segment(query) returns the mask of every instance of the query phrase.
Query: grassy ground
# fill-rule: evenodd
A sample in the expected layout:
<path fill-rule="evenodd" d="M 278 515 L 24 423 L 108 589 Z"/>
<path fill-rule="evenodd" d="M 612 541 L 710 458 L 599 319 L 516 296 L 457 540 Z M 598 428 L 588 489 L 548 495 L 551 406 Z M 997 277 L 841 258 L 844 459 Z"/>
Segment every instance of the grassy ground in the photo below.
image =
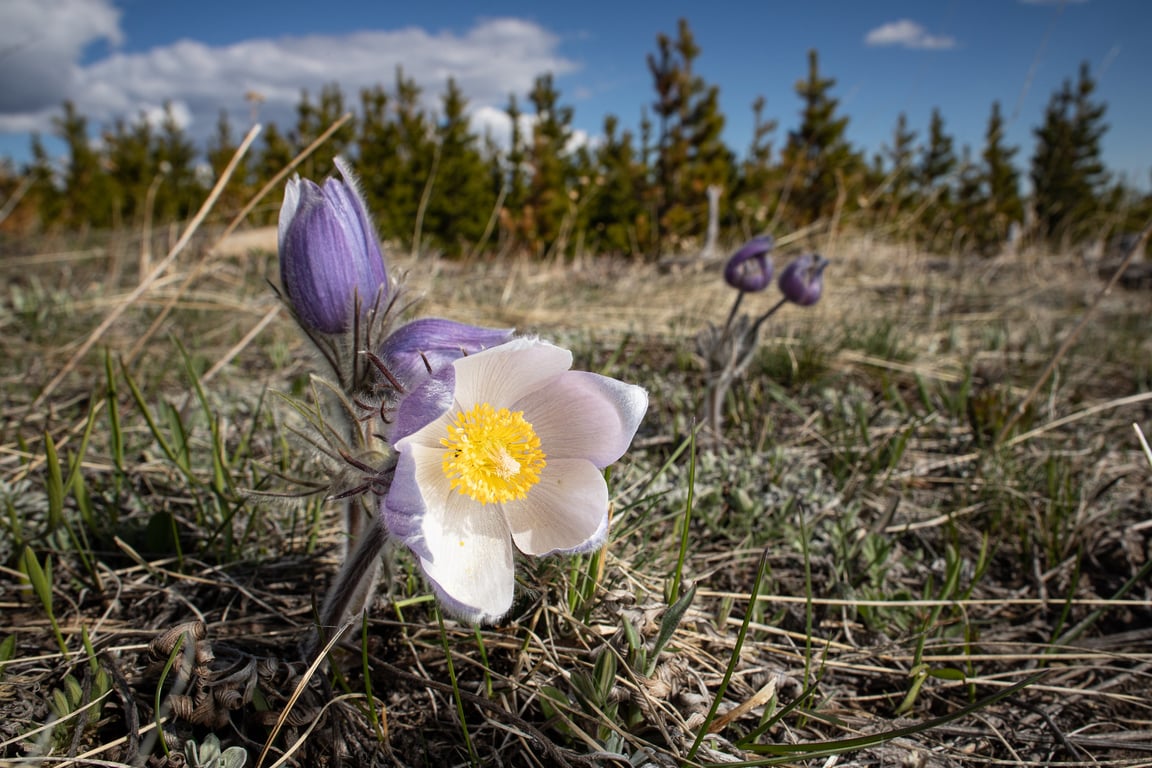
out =
<path fill-rule="evenodd" d="M 581 366 L 646 386 L 653 404 L 630 453 L 610 471 L 615 503 L 612 541 L 600 554 L 521 563 L 519 601 L 503 625 L 477 629 L 440 618 L 408 555 L 396 551 L 372 609 L 318 669 L 298 652 L 341 553 L 339 509 L 305 493 L 327 469 L 293 432 L 294 413 L 275 391 L 301 396 L 316 365 L 265 281 L 276 274 L 274 253 L 225 255 L 193 246 L 149 282 L 138 268 L 139 243 L 125 235 L 100 242 L 5 245 L 0 298 L 0 764 L 178 766 L 213 740 L 246 753 L 247 765 L 909 765 L 1152 765 L 1152 462 L 1138 439 L 1152 427 L 1152 293 L 1116 292 L 1106 297 L 1048 378 L 1041 374 L 1103 288 L 1073 257 L 1037 253 L 986 261 L 931 257 L 863 238 L 843 240 L 833 253 L 824 300 L 814 308 L 784 307 L 745 378 L 728 396 L 724 441 L 692 437 L 705 387 L 693 340 L 705 323 L 722 323 L 732 298 L 714 266 L 673 272 L 597 259 L 562 265 L 507 261 L 466 264 L 399 257 L 429 314 L 535 332 L 572 347 Z"/>

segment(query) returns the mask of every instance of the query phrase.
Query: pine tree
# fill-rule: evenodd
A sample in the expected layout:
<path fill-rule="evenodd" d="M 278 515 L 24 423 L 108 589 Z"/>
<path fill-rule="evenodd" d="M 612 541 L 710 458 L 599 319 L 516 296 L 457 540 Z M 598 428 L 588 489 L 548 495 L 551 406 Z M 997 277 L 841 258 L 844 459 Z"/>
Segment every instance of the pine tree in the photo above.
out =
<path fill-rule="evenodd" d="M 203 191 L 196 177 L 195 166 L 199 153 L 196 146 L 181 126 L 168 102 L 164 107 L 164 116 L 152 146 L 152 166 L 162 178 L 156 190 L 154 216 L 156 221 L 171 221 L 187 218 L 199 204 Z"/>
<path fill-rule="evenodd" d="M 953 147 L 953 138 L 945 132 L 943 117 L 938 108 L 933 108 L 931 115 L 927 148 L 923 152 L 917 175 L 922 195 L 935 195 L 939 200 L 946 201 L 950 198 L 950 190 L 948 186 L 949 177 L 956 168 L 957 162 Z"/>
<path fill-rule="evenodd" d="M 955 197 L 951 206 L 950 226 L 939 233 L 938 247 L 944 244 L 943 237 L 946 233 L 950 240 L 946 248 L 952 253 L 965 244 L 978 251 L 983 243 L 986 218 L 987 196 L 985 190 L 985 179 L 979 165 L 973 161 L 971 148 L 966 144 L 962 149 L 955 189 Z"/>
<path fill-rule="evenodd" d="M 577 193 L 572 175 L 568 147 L 572 134 L 573 111 L 571 107 L 560 105 L 560 96 L 551 74 L 538 76 L 529 97 L 535 111 L 535 120 L 532 126 L 532 136 L 527 151 L 527 162 L 531 170 L 524 210 L 525 235 L 530 248 L 538 254 L 542 254 L 564 236 L 565 227 L 570 226 L 575 212 L 570 192 Z"/>
<path fill-rule="evenodd" d="M 399 180 L 396 160 L 398 149 L 398 134 L 395 124 L 391 118 L 391 99 L 383 87 L 378 84 L 360 91 L 359 128 L 356 139 L 358 161 L 356 166 L 361 172 L 361 184 L 368 207 L 372 212 L 381 235 L 386 239 L 409 236 L 406 224 L 394 219 L 392 208 L 393 201 L 391 195 Z"/>
<path fill-rule="evenodd" d="M 111 227 L 114 219 L 113 212 L 116 196 L 112 191 L 112 180 L 103 164 L 103 160 L 91 145 L 86 118 L 77 112 L 73 103 L 67 100 L 64 104 L 64 115 L 53 120 L 57 134 L 66 144 L 69 158 L 64 177 L 65 219 L 69 226 L 84 231 L 94 227 Z"/>
<path fill-rule="evenodd" d="M 657 52 L 647 57 L 657 97 L 653 107 L 659 121 L 654 193 L 656 223 L 659 228 L 658 240 L 661 247 L 680 248 L 685 240 L 703 233 L 707 215 L 706 188 L 712 184 L 730 188 L 734 173 L 734 158 L 721 139 L 725 119 L 719 108 L 719 88 L 708 84 L 694 72 L 694 64 L 701 51 L 686 19 L 679 19 L 677 39 L 673 40 L 664 34 L 657 36 Z"/>
<path fill-rule="evenodd" d="M 797 212 L 797 224 L 809 224 L 831 215 L 842 186 L 860 169 L 861 161 L 846 141 L 845 134 L 849 119 L 837 115 L 838 100 L 831 97 L 830 92 L 836 83 L 836 79 L 821 77 L 817 50 L 809 50 L 809 72 L 807 78 L 797 82 L 795 90 L 804 103 L 800 126 L 790 133 L 783 155 L 783 161 L 792 183 L 790 194 L 791 205 Z"/>
<path fill-rule="evenodd" d="M 593 247 L 599 253 L 641 255 L 647 242 L 647 233 L 643 217 L 644 169 L 638 160 L 632 134 L 628 131 L 620 132 L 618 117 L 609 114 L 604 121 L 603 140 L 595 150 L 595 195 L 589 206 L 588 225 L 594 238 Z"/>
<path fill-rule="evenodd" d="M 227 111 L 222 109 L 218 118 L 215 135 L 209 140 L 206 155 L 211 168 L 214 180 L 219 178 L 234 156 L 238 146 L 233 134 L 231 122 Z M 246 154 L 239 159 L 237 166 L 221 194 L 217 207 L 228 214 L 237 212 L 246 204 L 252 193 L 250 175 L 250 155 Z"/>
<path fill-rule="evenodd" d="M 778 171 L 772 167 L 772 143 L 770 138 L 777 129 L 777 121 L 763 117 L 766 101 L 762 95 L 753 100 L 753 133 L 748 152 L 740 167 L 740 172 L 735 184 L 732 196 L 734 209 L 739 218 L 739 223 L 745 237 L 762 232 L 768 224 L 773 204 L 779 193 L 780 180 Z"/>
<path fill-rule="evenodd" d="M 318 102 L 313 103 L 307 91 L 302 91 L 300 101 L 297 106 L 297 121 L 293 137 L 294 148 L 298 152 L 308 146 L 326 131 L 347 112 L 342 90 L 336 82 L 322 86 Z M 333 160 L 337 155 L 344 154 L 356 136 L 356 127 L 353 120 L 349 120 L 303 160 L 297 170 L 303 178 L 323 179 L 333 173 Z"/>
<path fill-rule="evenodd" d="M 476 146 L 477 137 L 471 133 L 467 113 L 467 101 L 455 80 L 450 77 L 442 101 L 443 114 L 437 128 L 437 139 L 439 143 L 439 164 L 424 223 L 426 232 L 452 253 L 459 254 L 478 241 L 483 234 L 495 200 L 495 192 L 491 186 L 484 159 Z"/>
<path fill-rule="evenodd" d="M 944 121 L 939 109 L 934 108 L 931 114 L 927 146 L 923 150 L 916 174 L 922 205 L 927 206 L 920 222 L 920 230 L 923 235 L 926 247 L 933 249 L 948 249 L 951 245 L 954 230 L 953 213 L 953 175 L 957 167 L 957 160 L 954 150 L 954 140 L 945 130 Z"/>
<path fill-rule="evenodd" d="M 398 67 L 396 74 L 395 93 L 390 95 L 380 86 L 361 90 L 361 125 L 357 139 L 362 186 L 383 238 L 410 244 L 415 232 L 417 217 L 426 186 L 431 182 L 434 191 L 436 181 L 432 178 L 437 150 L 436 125 L 421 105 L 421 88 Z"/>
<path fill-rule="evenodd" d="M 1019 173 L 1012 161 L 1019 148 L 1004 146 L 1004 123 L 998 101 L 994 101 L 985 135 L 985 146 L 982 153 L 985 200 L 985 210 L 978 237 L 980 250 L 985 253 L 995 252 L 1001 248 L 1008 239 L 1013 223 L 1021 223 L 1023 218 L 1023 207 L 1019 186 Z"/>
<path fill-rule="evenodd" d="M 684 177 L 684 187 L 679 205 L 687 212 L 688 233 L 698 236 L 704 232 L 708 214 L 707 188 L 714 185 L 725 193 L 730 193 L 735 181 L 736 171 L 735 156 L 722 140 L 725 118 L 719 107 L 719 88 L 713 85 L 703 87 L 694 103 L 688 117 L 689 161 Z"/>
<path fill-rule="evenodd" d="M 57 176 L 50 156 L 39 133 L 34 131 L 31 138 L 31 162 L 26 171 L 33 177 L 32 186 L 29 191 L 29 202 L 34 204 L 38 226 L 41 230 L 58 228 L 63 222 L 63 215 L 65 202 L 57 183 Z"/>
<path fill-rule="evenodd" d="M 917 201 L 914 187 L 916 171 L 915 166 L 916 143 L 917 133 L 909 128 L 906 114 L 902 111 L 898 116 L 890 144 L 884 147 L 883 155 L 887 165 L 885 177 L 886 189 L 882 194 L 887 201 L 887 220 L 891 221 L 911 211 Z"/>
<path fill-rule="evenodd" d="M 125 225 L 136 226 L 140 223 L 146 207 L 151 207 L 150 213 L 154 213 L 154 196 L 156 188 L 162 180 L 157 178 L 158 172 L 153 155 L 155 139 L 151 124 L 145 115 L 140 115 L 131 126 L 122 118 L 116 118 L 111 129 L 105 132 L 103 139 L 104 155 L 114 181 L 108 188 L 113 197 L 114 225 L 119 226 Z"/>
<path fill-rule="evenodd" d="M 1107 106 L 1093 102 L 1095 85 L 1086 63 L 1081 65 L 1077 86 L 1066 80 L 1059 91 L 1053 94 L 1047 107 L 1043 124 L 1035 130 L 1036 144 L 1031 165 L 1033 200 L 1039 234 L 1054 243 L 1079 239 L 1089 233 L 1107 181 L 1107 174 L 1100 158 L 1100 141 L 1108 127 L 1103 121 Z"/>
<path fill-rule="evenodd" d="M 252 162 L 254 180 L 261 185 L 281 172 L 294 158 L 295 152 L 290 141 L 274 122 L 268 122 L 261 131 L 261 144 Z M 275 198 L 261 216 L 262 223 L 275 225 L 278 215 L 280 198 Z"/>
<path fill-rule="evenodd" d="M 433 176 L 436 159 L 436 143 L 434 137 L 434 122 L 423 107 L 421 99 L 422 90 L 412 78 L 407 76 L 398 67 L 393 105 L 396 130 L 396 156 L 388 163 L 394 170 L 389 197 L 390 216 L 393 227 L 402 241 L 410 243 L 415 231 L 419 209 L 427 185 L 435 182 Z"/>

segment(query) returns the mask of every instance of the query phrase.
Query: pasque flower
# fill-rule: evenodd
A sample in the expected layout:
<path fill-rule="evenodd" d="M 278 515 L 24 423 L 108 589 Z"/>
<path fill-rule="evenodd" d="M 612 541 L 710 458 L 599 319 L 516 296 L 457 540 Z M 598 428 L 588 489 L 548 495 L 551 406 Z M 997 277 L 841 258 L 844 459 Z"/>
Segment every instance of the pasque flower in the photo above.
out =
<path fill-rule="evenodd" d="M 350 168 L 341 157 L 334 161 L 343 179 L 330 178 L 321 186 L 309 180 L 295 177 L 287 183 L 279 220 L 279 246 L 281 283 L 300 323 L 307 331 L 338 335 L 350 327 L 356 302 L 365 314 L 387 295 L 389 284 L 382 254 L 369 215 Z"/>
<path fill-rule="evenodd" d="M 724 271 L 724 279 L 731 286 L 743 292 L 760 292 L 771 284 L 773 273 L 773 265 L 770 255 L 774 247 L 774 238 L 770 235 L 761 235 L 752 239 L 738 250 L 729 258 Z"/>
<path fill-rule="evenodd" d="M 585 551 L 601 544 L 607 532 L 609 498 L 601 470 L 621 457 L 628 447 L 648 406 L 644 389 L 590 372 L 571 371 L 571 352 L 536 339 L 516 339 L 447 364 L 399 402 L 392 438 L 397 460 L 391 487 L 381 504 L 381 514 L 388 531 L 411 548 L 448 612 L 472 622 L 496 620 L 508 611 L 514 598 L 514 550 L 530 555 Z"/>
<path fill-rule="evenodd" d="M 783 269 L 779 278 L 779 288 L 787 300 L 800 306 L 811 306 L 820 299 L 823 287 L 823 272 L 830 262 L 820 255 L 808 253 L 798 257 Z"/>

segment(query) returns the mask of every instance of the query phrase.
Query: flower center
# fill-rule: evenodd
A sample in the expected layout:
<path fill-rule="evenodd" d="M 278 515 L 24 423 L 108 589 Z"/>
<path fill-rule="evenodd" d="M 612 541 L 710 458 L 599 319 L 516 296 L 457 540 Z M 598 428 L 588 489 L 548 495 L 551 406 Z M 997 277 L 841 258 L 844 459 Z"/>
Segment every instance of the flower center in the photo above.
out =
<path fill-rule="evenodd" d="M 495 409 L 488 403 L 481 403 L 466 412 L 460 411 L 448 427 L 448 436 L 440 441 L 446 449 L 442 463 L 442 469 L 452 488 L 483 504 L 509 501 L 524 498 L 530 488 L 538 482 L 541 469 L 545 466 L 545 455 L 532 425 L 523 418 L 523 412 L 512 412 L 505 408 Z"/>

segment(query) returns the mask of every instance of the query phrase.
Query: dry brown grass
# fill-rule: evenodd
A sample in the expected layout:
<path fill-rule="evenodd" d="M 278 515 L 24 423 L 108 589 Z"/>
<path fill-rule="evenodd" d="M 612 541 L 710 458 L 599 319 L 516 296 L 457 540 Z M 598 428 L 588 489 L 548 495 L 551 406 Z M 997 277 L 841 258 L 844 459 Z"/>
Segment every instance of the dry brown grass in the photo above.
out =
<path fill-rule="evenodd" d="M 311 672 L 297 654 L 340 550 L 335 511 L 211 490 L 212 444 L 176 342 L 182 344 L 216 414 L 236 479 L 266 489 L 291 489 L 279 474 L 314 478 L 321 468 L 282 431 L 287 408 L 259 398 L 266 388 L 299 389 L 312 360 L 264 282 L 276 274 L 272 254 L 191 248 L 140 292 L 127 235 L 97 251 L 53 253 L 41 243 L 3 261 L 0 475 L 8 524 L 0 552 L 0 639 L 15 637 L 15 650 L 0 674 L 0 764 L 178 765 L 180 744 L 211 732 L 249 752 L 249 765 L 669 765 L 682 764 L 731 668 L 710 734 L 692 759 L 699 763 L 760 759 L 739 740 L 774 711 L 799 703 L 755 741 L 770 746 L 835 742 L 930 722 L 1028 679 L 1029 686 L 960 719 L 875 744 L 837 746 L 838 758 L 782 756 L 811 765 L 1152 765 L 1152 580 L 1152 469 L 1141 453 L 1131 425 L 1152 433 L 1152 295 L 1110 293 L 1017 429 L 997 446 L 992 441 L 1102 286 L 1074 257 L 1039 253 L 991 260 L 934 257 L 860 237 L 840 240 L 822 302 L 810 311 L 788 308 L 769 330 L 762 362 L 730 405 L 732 432 L 723 451 L 699 450 L 690 482 L 689 453 L 673 454 L 690 430 L 702 383 L 691 357 L 693 335 L 707 322 L 722 322 L 731 298 L 712 264 L 673 272 L 593 258 L 566 265 L 507 260 L 459 264 L 428 256 L 393 258 L 433 314 L 538 333 L 569 343 L 586 365 L 649 386 L 654 403 L 633 452 L 614 472 L 618 533 L 602 560 L 526 562 L 516 612 L 499 628 L 441 627 L 404 556 L 386 579 L 365 628 L 355 627 L 334 654 L 333 672 Z M 121 376 L 116 398 L 128 450 L 120 467 L 110 442 L 103 348 L 139 382 L 148 403 L 169 405 L 195 428 L 188 449 L 197 484 L 159 451 Z M 85 528 L 84 503 L 106 518 L 88 534 L 95 573 L 85 570 L 75 542 L 46 519 L 46 433 L 63 458 L 79 452 L 91 412 L 97 421 L 81 466 L 87 503 L 73 490 L 63 508 L 71 527 Z M 650 674 L 638 666 L 629 636 L 651 645 L 662 624 L 690 487 L 694 500 L 685 577 L 698 591 Z M 53 563 L 53 607 L 69 655 L 58 649 L 50 620 L 20 571 L 22 544 Z M 198 527 L 197 517 L 212 499 L 243 502 L 226 524 L 238 542 L 230 549 Z M 53 712 L 50 703 L 71 674 L 82 692 L 70 712 Z M 146 529 L 161 512 L 179 531 L 180 553 Z M 585 689 L 609 656 L 614 674 L 594 696 Z M 590 600 L 570 599 L 588 572 L 599 578 Z M 770 568 L 754 606 L 749 599 L 762 555 Z M 185 662 L 173 650 L 180 641 L 201 653 Z M 157 720 L 172 743 L 169 758 L 157 742 Z M 98 668 L 111 683 L 96 707 Z"/>

